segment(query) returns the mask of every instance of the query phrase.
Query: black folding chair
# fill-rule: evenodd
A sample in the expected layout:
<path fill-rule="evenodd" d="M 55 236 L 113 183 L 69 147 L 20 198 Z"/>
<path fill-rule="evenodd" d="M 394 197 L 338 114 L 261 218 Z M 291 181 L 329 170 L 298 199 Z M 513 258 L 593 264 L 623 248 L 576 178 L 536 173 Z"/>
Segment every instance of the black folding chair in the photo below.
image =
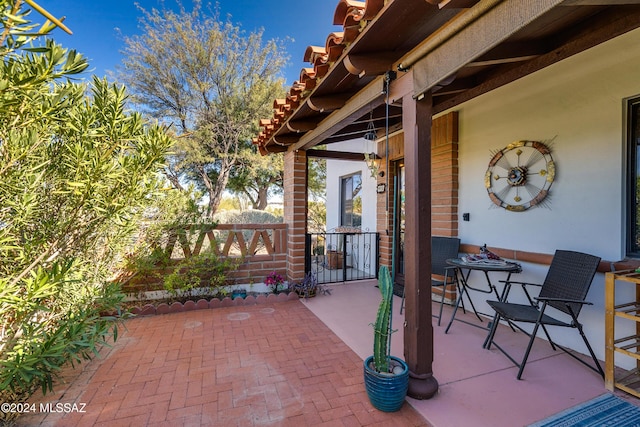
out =
<path fill-rule="evenodd" d="M 442 287 L 442 297 L 440 301 L 439 316 L 432 316 L 438 318 L 438 326 L 440 326 L 445 296 L 448 289 L 457 289 L 457 279 L 455 273 L 455 268 L 447 264 L 445 260 L 458 257 L 460 243 L 460 239 L 449 237 L 432 236 L 431 254 L 432 278 L 431 282 L 433 287 Z M 404 306 L 404 290 L 400 312 L 401 314 Z"/>
<path fill-rule="evenodd" d="M 496 313 L 486 344 L 487 350 L 493 344 L 519 368 L 517 379 L 521 378 L 538 330 L 541 326 L 553 350 L 559 348 L 574 358 L 595 371 L 604 377 L 604 373 L 583 331 L 582 325 L 578 320 L 578 316 L 583 306 L 592 304 L 585 300 L 600 261 L 599 257 L 572 251 L 557 250 L 554 256 L 543 285 L 512 281 L 505 282 L 505 286 L 510 286 L 516 284 L 521 285 L 530 304 L 519 304 L 495 301 L 487 301 Z M 511 325 L 530 336 L 529 342 L 522 361 L 519 363 L 494 341 L 495 334 L 500 319 L 504 319 Z M 554 326 L 576 328 L 579 332 L 594 362 L 594 367 L 568 350 L 554 342 L 548 333 L 547 326 Z M 547 315 L 547 307 L 552 307 L 569 316 L 571 321 L 562 321 Z M 527 286 L 542 286 L 539 294 L 536 298 L 531 298 Z M 536 324 L 530 334 L 514 322 L 531 323 Z"/>

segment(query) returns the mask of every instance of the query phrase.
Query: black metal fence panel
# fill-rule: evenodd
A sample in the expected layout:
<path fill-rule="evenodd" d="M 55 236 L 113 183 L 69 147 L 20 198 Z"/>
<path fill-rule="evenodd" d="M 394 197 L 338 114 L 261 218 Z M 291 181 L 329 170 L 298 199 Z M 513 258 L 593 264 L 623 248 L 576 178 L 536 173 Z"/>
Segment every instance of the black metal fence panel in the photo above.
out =
<path fill-rule="evenodd" d="M 379 234 L 374 232 L 330 232 L 328 233 L 307 233 L 306 240 L 305 271 L 315 275 L 320 283 L 334 283 L 377 278 L 379 263 Z"/>

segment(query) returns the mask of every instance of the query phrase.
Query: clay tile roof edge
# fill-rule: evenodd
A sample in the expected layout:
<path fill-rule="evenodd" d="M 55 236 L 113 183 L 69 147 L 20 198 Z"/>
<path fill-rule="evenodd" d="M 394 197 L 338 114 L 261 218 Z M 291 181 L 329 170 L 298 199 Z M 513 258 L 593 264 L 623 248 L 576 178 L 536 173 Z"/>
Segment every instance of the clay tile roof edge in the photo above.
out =
<path fill-rule="evenodd" d="M 365 20 L 371 20 L 377 16 L 377 15 L 384 6 L 385 2 L 384 0 L 367 0 L 364 12 L 362 19 Z"/>
<path fill-rule="evenodd" d="M 312 63 L 315 62 L 315 58 L 318 56 L 326 55 L 326 49 L 325 47 L 315 46 L 308 46 L 306 50 L 303 58 L 304 62 L 308 62 Z"/>
<path fill-rule="evenodd" d="M 334 15 L 334 25 L 343 25 L 344 31 L 330 33 L 326 40 L 325 48 L 314 46 L 307 47 L 304 56 L 304 61 L 312 63 L 314 68 L 303 68 L 300 73 L 300 79 L 292 84 L 286 99 L 275 99 L 273 108 L 280 111 L 274 113 L 274 118 L 280 118 L 268 122 L 272 125 L 274 121 L 277 125 L 276 129 L 259 139 L 259 146 L 264 149 L 263 155 L 268 153 L 266 146 L 283 123 L 282 116 L 282 111 L 286 112 L 285 117 L 290 117 L 298 107 L 301 101 L 316 85 L 318 80 L 327 74 L 332 65 L 342 54 L 347 45 L 354 41 L 360 33 L 361 27 L 377 16 L 384 6 L 386 0 L 368 0 L 364 1 L 350 0 L 339 0 Z"/>
<path fill-rule="evenodd" d="M 306 82 L 311 79 L 314 79 L 316 74 L 315 68 L 304 68 L 301 70 L 300 77 L 300 82 L 304 83 L 306 86 Z"/>
<path fill-rule="evenodd" d="M 355 9 L 359 11 L 365 10 L 366 2 L 362 1 L 348 0 L 340 0 L 335 10 L 333 24 L 336 25 L 344 25 L 346 19 L 349 14 L 354 12 L 352 11 Z"/>
<path fill-rule="evenodd" d="M 333 32 L 328 35 L 326 43 L 326 47 L 329 48 L 333 46 L 342 44 L 342 41 L 344 37 L 344 32 L 342 31 L 340 32 Z"/>

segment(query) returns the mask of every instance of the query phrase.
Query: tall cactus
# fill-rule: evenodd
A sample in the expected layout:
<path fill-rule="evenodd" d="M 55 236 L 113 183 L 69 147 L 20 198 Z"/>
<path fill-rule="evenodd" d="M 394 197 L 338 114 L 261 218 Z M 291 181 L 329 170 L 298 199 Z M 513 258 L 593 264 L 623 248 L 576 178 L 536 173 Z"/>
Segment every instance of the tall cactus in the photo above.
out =
<path fill-rule="evenodd" d="M 374 325 L 374 348 L 373 352 L 375 368 L 377 372 L 389 372 L 389 362 L 390 348 L 389 341 L 391 332 L 391 310 L 393 294 L 393 286 L 391 276 L 388 267 L 380 266 L 378 284 L 382 297 L 378 310 L 376 321 Z"/>

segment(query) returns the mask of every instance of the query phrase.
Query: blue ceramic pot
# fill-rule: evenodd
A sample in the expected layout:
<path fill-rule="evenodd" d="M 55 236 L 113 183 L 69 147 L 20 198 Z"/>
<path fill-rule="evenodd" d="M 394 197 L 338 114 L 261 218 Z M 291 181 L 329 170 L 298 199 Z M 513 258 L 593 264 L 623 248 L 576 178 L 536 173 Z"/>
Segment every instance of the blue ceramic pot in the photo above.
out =
<path fill-rule="evenodd" d="M 370 401 L 376 409 L 386 412 L 394 412 L 400 410 L 404 402 L 407 393 L 409 381 L 409 372 L 408 365 L 401 359 L 391 356 L 392 363 L 400 366 L 402 371 L 396 374 L 381 373 L 377 372 L 372 368 L 373 362 L 373 356 L 369 356 L 364 362 L 364 375 L 365 387 Z"/>
<path fill-rule="evenodd" d="M 239 289 L 237 290 L 233 290 L 232 293 L 232 299 L 239 298 L 246 298 L 247 294 L 247 291 L 245 290 Z"/>

